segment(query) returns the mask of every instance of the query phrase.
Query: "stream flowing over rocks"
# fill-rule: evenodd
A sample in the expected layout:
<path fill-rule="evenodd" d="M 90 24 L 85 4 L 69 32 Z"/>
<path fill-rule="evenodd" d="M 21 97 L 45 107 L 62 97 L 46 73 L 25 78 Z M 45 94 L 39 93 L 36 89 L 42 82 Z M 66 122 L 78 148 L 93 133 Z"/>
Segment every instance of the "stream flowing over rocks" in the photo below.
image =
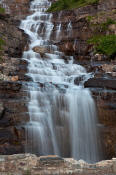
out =
<path fill-rule="evenodd" d="M 28 71 L 27 75 L 31 77 L 32 81 L 28 83 L 27 90 L 30 96 L 28 106 L 30 121 L 26 125 L 26 135 L 27 141 L 26 148 L 26 152 L 34 153 L 40 155 L 48 155 L 55 154 L 64 157 L 72 157 L 78 160 L 82 159 L 88 162 L 95 162 L 100 160 L 100 154 L 99 150 L 100 144 L 100 140 L 99 135 L 97 129 L 97 125 L 96 112 L 95 105 L 89 90 L 83 87 L 84 82 L 92 76 L 92 75 L 86 72 L 85 68 L 75 63 L 74 65 L 73 56 L 67 56 L 62 52 L 60 52 L 58 47 L 54 45 L 52 40 L 50 38 L 54 25 L 52 22 L 52 15 L 45 12 L 50 5 L 50 2 L 46 0 L 33 0 L 30 9 L 33 13 L 21 22 L 20 28 L 24 30 L 26 34 L 28 34 L 30 39 L 29 50 L 25 51 L 22 58 L 28 62 Z M 61 30 L 60 23 L 56 31 L 56 40 L 59 39 Z M 72 27 L 70 21 L 67 27 L 67 32 L 72 32 Z M 78 87 L 74 82 L 78 77 Z"/>

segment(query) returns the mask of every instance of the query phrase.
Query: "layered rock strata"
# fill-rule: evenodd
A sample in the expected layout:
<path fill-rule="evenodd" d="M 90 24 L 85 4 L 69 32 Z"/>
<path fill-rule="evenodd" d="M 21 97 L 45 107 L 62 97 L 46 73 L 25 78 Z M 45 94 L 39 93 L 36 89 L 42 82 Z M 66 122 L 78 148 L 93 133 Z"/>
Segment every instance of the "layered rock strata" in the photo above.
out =
<path fill-rule="evenodd" d="M 26 105 L 27 99 L 26 100 L 27 95 L 26 92 L 22 89 L 22 85 L 24 85 L 27 80 L 27 76 L 26 78 L 25 73 L 27 70 L 27 64 L 25 61 L 21 60 L 22 54 L 26 46 L 28 41 L 28 37 L 27 36 L 23 31 L 18 28 L 19 23 L 19 19 L 21 19 L 25 13 L 26 14 L 27 14 L 29 3 L 29 1 L 10 1 L 4 0 L 6 1 L 2 1 L 3 8 L 4 6 L 5 8 L 5 14 L 0 14 L 0 37 L 4 41 L 4 45 L 2 46 L 2 50 L 0 60 L 0 154 L 9 154 L 25 152 L 24 151 L 25 133 L 23 125 L 28 119 L 27 114 L 26 115 L 27 109 Z M 24 9 L 26 8 L 27 10 Z"/>

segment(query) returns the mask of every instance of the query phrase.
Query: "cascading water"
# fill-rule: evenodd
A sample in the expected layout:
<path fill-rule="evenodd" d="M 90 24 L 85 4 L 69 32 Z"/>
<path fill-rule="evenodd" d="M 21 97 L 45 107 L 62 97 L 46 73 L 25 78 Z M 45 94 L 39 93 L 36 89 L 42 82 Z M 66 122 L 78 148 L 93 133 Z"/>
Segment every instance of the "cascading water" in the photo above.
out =
<path fill-rule="evenodd" d="M 98 139 L 98 135 L 96 125 L 96 114 L 94 102 L 89 91 L 89 90 L 83 88 L 83 82 L 91 76 L 90 74 L 87 74 L 85 69 L 81 66 L 73 63 L 73 57 L 66 57 L 69 61 L 65 62 L 63 58 L 65 57 L 64 53 L 59 52 L 58 47 L 52 44 L 52 41 L 50 40 L 50 36 L 54 26 L 51 21 L 52 15 L 45 12 L 48 7 L 50 6 L 50 2 L 47 0 L 34 0 L 31 4 L 31 10 L 33 14 L 29 16 L 24 20 L 22 22 L 20 28 L 24 30 L 29 36 L 30 40 L 29 50 L 24 52 L 23 57 L 28 63 L 28 75 L 32 78 L 32 82 L 28 83 L 28 91 L 30 95 L 30 100 L 28 104 L 28 108 L 30 119 L 26 126 L 27 134 L 27 139 L 26 152 L 37 153 L 35 154 L 41 155 L 56 154 L 65 157 L 73 157 L 76 159 L 83 159 L 88 162 L 94 162 L 99 160 Z M 74 84 L 75 77 L 81 80 L 78 86 Z M 61 33 L 61 24 L 58 28 L 56 37 L 58 37 L 59 29 Z M 72 30 L 71 22 L 69 24 L 67 30 Z M 39 53 L 33 51 L 35 47 L 39 49 Z M 44 50 L 44 54 L 43 52 L 42 55 L 40 50 Z"/>
<path fill-rule="evenodd" d="M 61 24 L 59 24 L 58 27 L 56 37 L 58 40 L 61 30 Z"/>

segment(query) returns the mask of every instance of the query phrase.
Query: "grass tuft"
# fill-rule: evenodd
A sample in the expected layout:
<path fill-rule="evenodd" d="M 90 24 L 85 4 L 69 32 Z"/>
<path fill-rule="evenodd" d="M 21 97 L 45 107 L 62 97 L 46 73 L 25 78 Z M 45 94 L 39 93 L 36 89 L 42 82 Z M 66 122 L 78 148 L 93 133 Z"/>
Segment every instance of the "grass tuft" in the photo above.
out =
<path fill-rule="evenodd" d="M 5 45 L 5 41 L 4 40 L 0 38 L 0 52 L 2 50 L 2 46 Z"/>
<path fill-rule="evenodd" d="M 1 56 L 3 55 L 3 45 L 5 45 L 5 41 L 4 40 L 0 38 L 0 60 L 1 62 L 2 58 Z"/>
<path fill-rule="evenodd" d="M 94 4 L 98 4 L 99 0 L 59 0 L 57 1 L 53 3 L 52 3 L 51 7 L 46 11 L 48 12 L 52 12 L 64 10 L 70 10 L 71 9 L 78 8 L 88 5 Z"/>
<path fill-rule="evenodd" d="M 102 30 L 102 31 L 106 31 L 108 28 L 108 26 L 112 24 L 116 24 L 116 21 L 110 18 L 108 18 L 106 22 L 100 24 L 100 26 Z"/>

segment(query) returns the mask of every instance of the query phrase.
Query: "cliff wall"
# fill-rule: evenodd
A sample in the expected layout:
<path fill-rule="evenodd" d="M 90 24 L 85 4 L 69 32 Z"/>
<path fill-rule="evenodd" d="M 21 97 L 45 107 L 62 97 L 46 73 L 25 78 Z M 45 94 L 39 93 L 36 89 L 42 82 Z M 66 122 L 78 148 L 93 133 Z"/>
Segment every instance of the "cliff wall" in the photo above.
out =
<path fill-rule="evenodd" d="M 25 133 L 23 125 L 27 119 L 25 112 L 27 111 L 26 104 L 25 105 L 27 93 L 22 90 L 22 85 L 27 81 L 27 77 L 24 75 L 26 71 L 27 64 L 26 62 L 21 60 L 22 54 L 28 42 L 28 38 L 26 34 L 24 34 L 24 32 L 18 28 L 20 23 L 20 19 L 24 18 L 24 16 L 28 14 L 29 1 L 22 1 L 14 0 L 10 1 L 4 0 L 2 4 L 2 5 L 5 9 L 5 13 L 0 13 L 0 38 L 1 38 L 3 42 L 2 49 L 0 53 L 0 109 L 0 154 L 9 154 L 25 152 L 24 151 Z"/>

